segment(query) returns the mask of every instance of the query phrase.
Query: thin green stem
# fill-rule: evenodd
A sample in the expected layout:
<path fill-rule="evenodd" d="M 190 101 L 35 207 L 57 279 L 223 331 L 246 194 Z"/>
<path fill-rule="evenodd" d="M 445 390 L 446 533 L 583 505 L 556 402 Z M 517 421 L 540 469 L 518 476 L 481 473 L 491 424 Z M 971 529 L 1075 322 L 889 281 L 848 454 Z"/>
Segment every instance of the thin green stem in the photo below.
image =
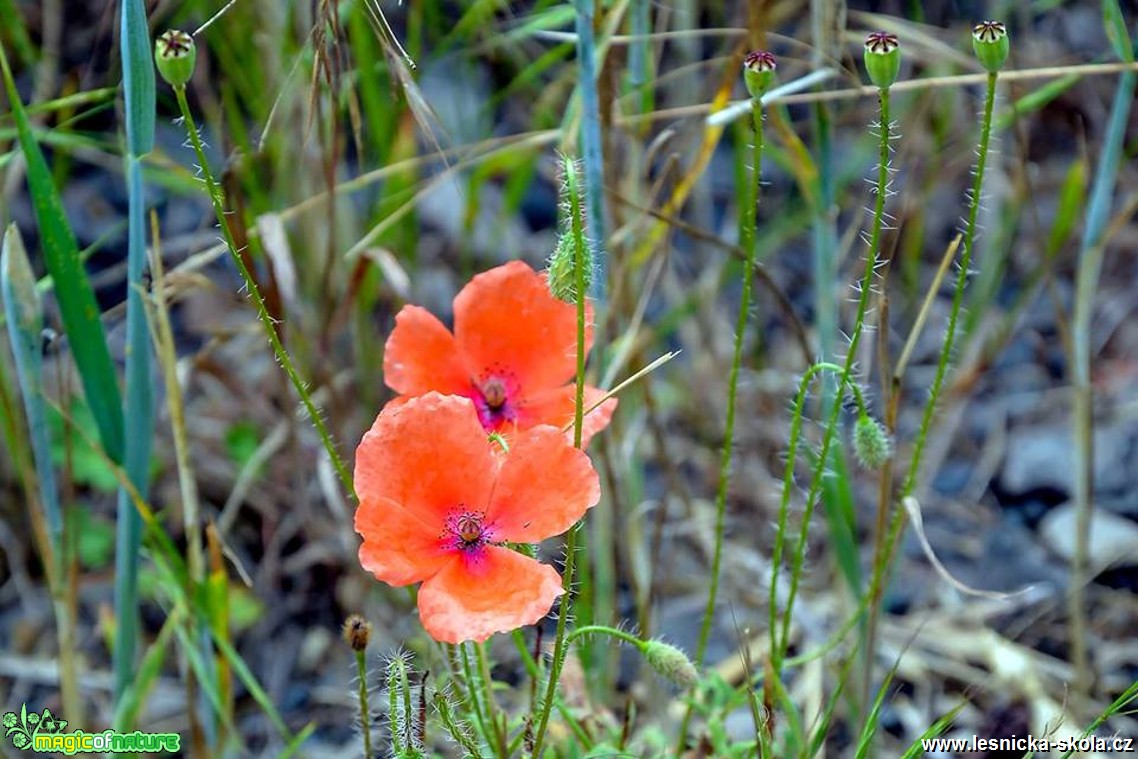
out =
<path fill-rule="evenodd" d="M 988 76 L 977 163 L 969 204 L 969 212 L 950 316 L 935 375 L 923 413 L 901 495 L 905 497 L 913 494 L 919 474 L 924 447 L 951 357 L 959 315 L 961 311 L 972 255 L 983 181 L 988 156 L 998 73 L 992 72 Z M 892 561 L 893 551 L 904 527 L 906 513 L 904 509 L 896 509 L 890 522 L 889 530 L 883 544 L 875 551 L 873 573 L 870 587 L 865 661 L 866 673 L 863 688 L 868 689 L 875 644 L 874 640 L 885 576 Z"/>
<path fill-rule="evenodd" d="M 489 745 L 491 741 L 491 733 L 487 726 L 485 713 L 481 703 L 474 673 L 465 644 L 458 644 L 456 647 L 460 655 L 462 671 L 469 700 L 474 710 L 475 718 L 483 738 Z"/>
<path fill-rule="evenodd" d="M 454 740 L 466 751 L 468 756 L 478 758 L 482 756 L 480 748 L 472 738 L 464 722 L 461 724 L 455 719 L 450 702 L 444 694 L 436 692 L 434 696 L 434 703 L 436 711 L 443 723 L 444 727 Z"/>
<path fill-rule="evenodd" d="M 227 248 L 253 300 L 258 315 L 276 358 L 295 389 L 312 423 L 315 428 L 345 490 L 355 496 L 351 475 L 343 459 L 336 449 L 326 425 L 282 342 L 256 282 L 240 254 L 230 231 L 222 191 L 212 175 L 194 119 L 186 98 L 185 87 L 175 86 L 174 90 L 185 125 L 200 166 L 202 176 L 212 203 Z"/>
<path fill-rule="evenodd" d="M 746 192 L 747 206 L 740 235 L 745 258 L 739 307 L 736 324 L 732 364 L 729 376 L 724 444 L 721 453 L 720 466 L 716 497 L 715 545 L 708 596 L 695 655 L 696 666 L 703 664 L 711 631 L 721 574 L 727 493 L 729 487 L 734 444 L 738 383 L 745 332 L 750 310 L 752 273 L 755 263 L 755 241 L 764 132 L 761 102 L 757 99 L 752 99 L 752 113 L 754 136 L 752 147 L 752 175 Z"/>
<path fill-rule="evenodd" d="M 501 755 L 507 755 L 507 737 L 497 717 L 496 701 L 494 697 L 489 664 L 484 644 L 475 642 L 474 647 L 486 706 L 487 718 L 490 722 L 493 730 L 493 735 Z"/>
<path fill-rule="evenodd" d="M 602 625 L 590 625 L 577 628 L 567 635 L 569 642 L 583 635 L 598 634 L 604 634 L 630 644 L 642 650 L 646 642 L 625 631 Z"/>
<path fill-rule="evenodd" d="M 583 433 L 586 345 L 586 313 L 585 274 L 588 263 L 586 259 L 591 253 L 585 233 L 584 217 L 576 184 L 579 180 L 573 161 L 565 160 L 566 180 L 569 186 L 571 233 L 573 237 L 575 292 L 577 311 L 576 378 L 574 426 L 574 447 L 581 448 Z M 556 690 L 567 651 L 566 628 L 572 609 L 572 595 L 578 537 L 581 527 L 580 523 L 571 528 L 566 539 L 566 555 L 563 579 L 564 594 L 560 604 L 555 642 L 549 677 L 535 735 L 533 757 L 540 757 L 550 716 L 556 696 Z"/>
<path fill-rule="evenodd" d="M 406 748 L 409 752 L 416 747 L 414 724 L 415 713 L 413 709 L 411 687 L 406 667 L 400 659 L 399 670 L 399 688 L 402 699 L 404 742 Z"/>
<path fill-rule="evenodd" d="M 361 650 L 355 652 L 357 667 L 358 689 L 358 697 L 360 708 L 360 718 L 364 749 L 364 759 L 371 759 L 372 755 L 371 738 L 371 724 L 368 697 L 367 674 L 366 668 L 365 651 Z"/>
<path fill-rule="evenodd" d="M 963 249 L 945 338 L 943 342 L 936 372 L 924 410 L 921 424 L 914 442 L 912 457 L 903 487 L 903 495 L 910 495 L 915 487 L 922 459 L 924 447 L 949 364 L 953 347 L 958 318 L 961 310 L 971 262 L 983 180 L 989 151 L 991 129 L 998 73 L 993 72 L 988 75 L 987 88 L 980 139 L 978 158 L 970 200 L 969 214 L 963 244 Z"/>
<path fill-rule="evenodd" d="M 789 640 L 789 627 L 803 564 L 810 520 L 823 482 L 823 471 L 828 461 L 842 406 L 838 399 L 842 398 L 847 387 L 856 387 L 850 380 L 863 330 L 874 273 L 877 266 L 884 215 L 884 205 L 888 192 L 889 178 L 890 102 L 888 89 L 879 89 L 880 131 L 878 172 L 874 210 L 865 269 L 861 280 L 859 300 L 848 351 L 844 362 L 835 400 L 830 410 L 820 451 L 814 468 L 793 558 L 789 590 L 777 645 L 771 651 L 773 672 L 776 680 L 780 679 L 782 666 Z M 783 481 L 780 511 L 788 504 L 793 477 L 791 472 Z M 777 587 L 777 574 L 780 568 L 779 563 L 772 561 L 772 590 Z M 778 600 L 772 591 L 769 603 L 774 607 Z"/>
<path fill-rule="evenodd" d="M 734 441 L 738 380 L 742 359 L 743 342 L 750 309 L 752 272 L 755 266 L 755 247 L 757 214 L 764 133 L 761 100 L 752 98 L 752 117 L 754 132 L 752 147 L 752 174 L 743 193 L 746 206 L 741 218 L 740 245 L 745 255 L 740 301 L 736 324 L 732 363 L 728 385 L 728 395 L 724 437 L 716 496 L 715 543 L 708 594 L 695 655 L 696 667 L 702 665 L 710 637 L 720 581 L 726 516 L 726 501 L 730 478 Z M 683 749 L 692 712 L 690 703 L 679 729 L 676 749 L 678 754 Z"/>

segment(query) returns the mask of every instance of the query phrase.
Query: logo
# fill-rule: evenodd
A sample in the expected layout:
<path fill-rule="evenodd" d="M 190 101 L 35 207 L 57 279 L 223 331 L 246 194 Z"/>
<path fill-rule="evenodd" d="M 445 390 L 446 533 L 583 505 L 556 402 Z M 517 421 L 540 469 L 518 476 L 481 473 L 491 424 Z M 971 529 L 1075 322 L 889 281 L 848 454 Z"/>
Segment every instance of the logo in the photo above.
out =
<path fill-rule="evenodd" d="M 52 714 L 48 708 L 41 713 L 27 711 L 26 704 L 22 704 L 19 714 L 12 712 L 3 713 L 2 722 L 5 736 L 16 749 L 29 749 L 36 752 L 59 752 L 69 755 L 80 753 L 129 752 L 174 752 L 180 749 L 180 735 L 172 733 L 143 733 L 138 731 L 122 733 L 109 729 L 99 733 L 87 733 L 78 729 L 68 733 L 63 732 L 69 723 Z"/>

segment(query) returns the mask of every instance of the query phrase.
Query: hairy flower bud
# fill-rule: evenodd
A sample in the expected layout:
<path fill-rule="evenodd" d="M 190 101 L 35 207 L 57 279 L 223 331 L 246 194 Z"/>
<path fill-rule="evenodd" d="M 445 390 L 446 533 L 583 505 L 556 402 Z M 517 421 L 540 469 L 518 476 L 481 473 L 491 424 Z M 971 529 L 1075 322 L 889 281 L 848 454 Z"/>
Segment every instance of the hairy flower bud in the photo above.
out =
<path fill-rule="evenodd" d="M 855 425 L 853 442 L 855 455 L 862 466 L 868 469 L 878 469 L 891 457 L 891 442 L 888 434 L 880 424 L 863 413 L 858 419 Z"/>
<path fill-rule="evenodd" d="M 870 81 L 878 88 L 884 90 L 889 88 L 897 79 L 900 68 L 900 57 L 899 42 L 896 35 L 884 32 L 875 32 L 868 35 L 864 44 L 864 62 Z"/>
<path fill-rule="evenodd" d="M 743 64 L 744 81 L 748 92 L 753 99 L 758 100 L 767 92 L 773 82 L 777 65 L 776 58 L 768 51 L 752 51 L 745 56 Z"/>
<path fill-rule="evenodd" d="M 155 41 L 155 63 L 160 74 L 167 83 L 175 87 L 183 87 L 189 82 L 194 70 L 196 59 L 196 48 L 192 37 L 183 31 L 171 29 L 165 32 Z"/>
<path fill-rule="evenodd" d="M 659 675 L 683 688 L 690 688 L 699 681 L 699 673 L 695 666 L 683 651 L 677 647 L 659 640 L 652 639 L 643 642 L 642 652 L 646 661 Z"/>
<path fill-rule="evenodd" d="M 594 274 L 594 251 L 587 237 L 586 207 L 584 189 L 581 181 L 582 173 L 579 164 L 565 155 L 562 165 L 562 185 L 560 195 L 561 221 L 562 233 L 547 266 L 547 280 L 550 291 L 555 297 L 568 303 L 576 303 L 578 297 L 584 297 L 591 285 Z M 578 293 L 578 262 L 581 268 L 582 291 Z"/>
<path fill-rule="evenodd" d="M 371 630 L 371 624 L 360 615 L 356 614 L 352 614 L 346 620 L 343 625 L 342 634 L 344 639 L 354 651 L 361 652 L 365 650 L 369 642 Z"/>
<path fill-rule="evenodd" d="M 991 73 L 995 73 L 1001 69 L 1007 59 L 1010 48 L 1010 42 L 1005 25 L 1001 22 L 995 21 L 985 21 L 974 26 L 972 33 L 973 50 L 983 66 Z"/>

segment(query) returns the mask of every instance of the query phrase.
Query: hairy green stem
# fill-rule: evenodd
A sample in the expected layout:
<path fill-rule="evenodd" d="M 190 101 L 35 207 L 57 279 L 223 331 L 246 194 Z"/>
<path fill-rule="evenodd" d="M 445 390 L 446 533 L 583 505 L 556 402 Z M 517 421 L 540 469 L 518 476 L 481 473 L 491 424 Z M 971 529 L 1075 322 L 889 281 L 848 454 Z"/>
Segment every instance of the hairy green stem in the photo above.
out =
<path fill-rule="evenodd" d="M 474 646 L 482 688 L 484 692 L 484 699 L 486 706 L 487 718 L 491 725 L 494 738 L 500 755 L 507 755 L 507 737 L 497 717 L 496 702 L 493 693 L 493 687 L 488 659 L 486 654 L 485 647 L 482 643 L 475 643 Z"/>
<path fill-rule="evenodd" d="M 582 636 L 594 634 L 604 634 L 635 646 L 639 649 L 643 648 L 645 644 L 643 640 L 625 631 L 603 625 L 587 625 L 573 630 L 568 636 L 568 642 Z"/>
<path fill-rule="evenodd" d="M 491 743 L 491 733 L 487 725 L 487 717 L 482 706 L 474 672 L 465 644 L 459 644 L 454 647 L 458 652 L 461 660 L 461 666 L 469 701 L 474 711 L 475 719 L 484 740 L 489 744 Z"/>
<path fill-rule="evenodd" d="M 756 98 L 751 100 L 754 132 L 752 147 L 752 174 L 745 194 L 747 205 L 740 232 L 740 242 L 745 254 L 740 300 L 736 323 L 732 364 L 729 376 L 724 442 L 721 454 L 716 500 L 715 542 L 707 600 L 695 654 L 696 665 L 702 665 L 705 656 L 712 626 L 720 581 L 725 527 L 726 505 L 734 446 L 738 382 L 742 359 L 742 352 L 751 303 L 751 273 L 755 264 L 755 246 L 757 211 L 764 134 L 761 102 Z"/>
<path fill-rule="evenodd" d="M 884 206 L 888 192 L 889 178 L 890 102 L 888 89 L 879 89 L 880 125 L 879 156 L 876 195 L 865 269 L 860 285 L 860 293 L 850 343 L 839 381 L 835 401 L 830 410 L 820 451 L 812 472 L 812 477 L 793 557 L 788 596 L 783 615 L 780 634 L 771 652 L 773 674 L 779 680 L 789 641 L 789 627 L 803 564 L 810 520 L 823 482 L 823 471 L 828 461 L 842 407 L 838 399 L 843 397 L 847 387 L 856 387 L 850 381 L 859 343 L 862 335 L 874 273 L 877 265 L 884 217 Z M 793 477 L 792 469 L 784 478 L 780 503 L 780 512 L 788 506 Z M 777 575 L 780 570 L 781 554 L 778 562 L 772 561 L 772 594 L 769 602 L 772 608 L 778 604 L 774 591 L 777 586 Z M 780 529 L 775 543 L 780 540 L 784 529 Z"/>
<path fill-rule="evenodd" d="M 357 665 L 358 691 L 358 696 L 360 711 L 361 730 L 363 739 L 364 751 L 364 759 L 371 759 L 372 755 L 371 738 L 371 727 L 370 710 L 368 700 L 369 696 L 368 692 L 365 650 L 354 651 Z"/>
<path fill-rule="evenodd" d="M 916 487 L 925 443 L 950 361 L 959 317 L 962 307 L 972 255 L 984 175 L 988 156 L 998 73 L 993 72 L 988 74 L 986 96 L 982 120 L 977 163 L 969 204 L 969 210 L 961 257 L 948 324 L 936 371 L 913 448 L 912 455 L 901 493 L 902 498 L 911 495 Z M 863 690 L 868 693 L 875 644 L 874 640 L 886 575 L 892 560 L 893 552 L 904 526 L 906 514 L 905 509 L 896 509 L 890 522 L 888 534 L 875 547 L 873 574 L 870 586 Z"/>
<path fill-rule="evenodd" d="M 343 459 L 337 451 L 323 418 L 311 398 L 279 336 L 256 282 L 241 256 L 230 231 L 222 191 L 212 175 L 197 128 L 187 101 L 184 86 L 175 86 L 174 90 L 183 119 L 200 167 L 225 243 L 253 301 L 258 315 L 276 358 L 295 389 L 312 423 L 315 428 L 345 490 L 354 496 L 354 488 L 351 475 Z"/>
<path fill-rule="evenodd" d="M 577 326 L 575 407 L 574 420 L 574 446 L 581 449 L 583 434 L 586 346 L 586 305 L 585 282 L 586 259 L 591 253 L 585 233 L 584 216 L 580 203 L 580 194 L 574 184 L 578 179 L 571 161 L 565 161 L 569 186 L 571 232 L 573 239 Z M 556 696 L 556 691 L 567 650 L 566 627 L 572 612 L 572 593 L 578 537 L 581 527 L 580 523 L 571 527 L 566 540 L 566 554 L 563 579 L 564 592 L 560 604 L 555 642 L 549 677 L 535 733 L 533 756 L 540 757 L 550 716 Z"/>
<path fill-rule="evenodd" d="M 741 217 L 740 245 L 745 255 L 740 301 L 736 324 L 732 363 L 729 375 L 727 407 L 723 448 L 721 452 L 716 498 L 715 543 L 708 594 L 696 649 L 695 662 L 698 667 L 703 664 L 714 618 L 721 572 L 726 514 L 726 500 L 730 477 L 734 440 L 738 378 L 742 361 L 742 349 L 750 308 L 752 272 L 755 266 L 755 241 L 764 132 L 761 99 L 751 98 L 754 138 L 752 145 L 752 174 L 743 193 L 746 207 Z M 677 755 L 683 750 L 694 705 L 689 703 L 678 732 L 676 750 Z"/>

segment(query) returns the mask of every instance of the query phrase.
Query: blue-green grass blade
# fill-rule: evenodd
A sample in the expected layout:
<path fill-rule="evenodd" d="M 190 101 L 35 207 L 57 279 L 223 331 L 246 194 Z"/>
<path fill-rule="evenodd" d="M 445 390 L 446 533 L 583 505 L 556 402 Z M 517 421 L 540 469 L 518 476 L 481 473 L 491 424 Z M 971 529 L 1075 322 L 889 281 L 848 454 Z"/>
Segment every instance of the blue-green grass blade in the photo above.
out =
<path fill-rule="evenodd" d="M 36 216 L 45 263 L 55 283 L 56 294 L 65 329 L 87 399 L 97 424 L 103 447 L 113 461 L 122 462 L 124 437 L 121 399 L 114 367 L 102 328 L 97 302 L 81 261 L 75 236 L 64 214 L 62 204 L 43 153 L 35 139 L 2 47 L 0 47 L 0 66 L 27 167 L 27 181 Z"/>
<path fill-rule="evenodd" d="M 155 123 L 155 78 L 149 30 L 142 0 L 123 0 L 121 7 L 121 49 L 126 117 L 128 151 L 137 158 L 149 152 L 153 147 Z"/>
<path fill-rule="evenodd" d="M 121 5 L 120 36 L 125 104 L 127 146 L 126 171 L 128 180 L 127 349 L 125 370 L 126 400 L 123 413 L 126 430 L 124 466 L 128 477 L 141 498 L 147 498 L 154 411 L 150 337 L 141 289 L 146 257 L 145 189 L 142 179 L 141 158 L 153 148 L 155 122 L 155 78 L 148 25 L 142 0 L 124 0 Z M 141 520 L 126 491 L 119 489 L 116 547 L 115 601 L 116 622 L 113 661 L 116 700 L 120 699 L 135 679 L 134 663 L 137 641 L 138 572 L 142 530 Z"/>
<path fill-rule="evenodd" d="M 36 287 L 36 281 L 17 227 L 13 222 L 5 231 L 0 259 L 0 281 L 9 336 L 15 361 L 18 381 L 22 391 L 42 505 L 57 560 L 62 557 L 62 514 L 51 456 L 50 430 L 44 408 L 42 384 L 42 306 Z"/>

